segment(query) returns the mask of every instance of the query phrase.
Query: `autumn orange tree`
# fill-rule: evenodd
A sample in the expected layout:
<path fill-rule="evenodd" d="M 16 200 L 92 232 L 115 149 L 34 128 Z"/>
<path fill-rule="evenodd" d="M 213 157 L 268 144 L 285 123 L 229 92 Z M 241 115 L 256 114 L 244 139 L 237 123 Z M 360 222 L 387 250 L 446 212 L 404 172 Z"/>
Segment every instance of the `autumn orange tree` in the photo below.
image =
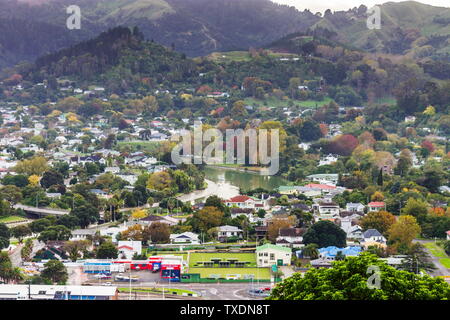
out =
<path fill-rule="evenodd" d="M 392 246 L 396 248 L 406 248 L 410 247 L 413 239 L 420 234 L 421 228 L 417 222 L 416 218 L 410 215 L 403 215 L 398 218 L 398 220 L 389 228 L 388 233 L 389 237 L 389 241 Z"/>
<path fill-rule="evenodd" d="M 384 235 L 386 235 L 389 228 L 396 222 L 395 216 L 390 213 L 386 211 L 371 211 L 361 219 L 361 226 L 364 230 L 371 229 L 375 229 Z"/>
<path fill-rule="evenodd" d="M 211 206 L 207 206 L 200 210 L 194 213 L 191 221 L 194 231 L 199 232 L 206 232 L 210 229 L 214 227 L 220 226 L 223 220 L 224 213 L 216 207 Z"/>
<path fill-rule="evenodd" d="M 268 222 L 267 236 L 270 241 L 275 242 L 279 234 L 279 230 L 282 229 L 291 227 L 296 224 L 295 223 L 295 217 L 293 216 L 287 216 L 283 217 L 280 217 L 274 218 L 269 221 Z"/>

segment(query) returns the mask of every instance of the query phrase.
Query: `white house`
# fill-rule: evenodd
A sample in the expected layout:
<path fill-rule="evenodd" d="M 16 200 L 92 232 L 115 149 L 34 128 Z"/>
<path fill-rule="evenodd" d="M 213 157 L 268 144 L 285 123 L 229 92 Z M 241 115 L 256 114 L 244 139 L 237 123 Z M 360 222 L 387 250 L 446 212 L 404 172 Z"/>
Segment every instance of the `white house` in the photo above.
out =
<path fill-rule="evenodd" d="M 100 231 L 100 235 L 103 236 L 107 236 L 112 238 L 112 242 L 114 243 L 117 242 L 117 235 L 127 229 L 127 227 L 124 223 L 123 225 L 115 227 L 110 227 L 105 229 L 101 229 Z"/>
<path fill-rule="evenodd" d="M 292 249 L 282 246 L 274 245 L 270 244 L 266 244 L 261 246 L 256 247 L 257 263 L 257 267 L 270 267 L 274 265 L 280 266 L 284 266 L 291 265 Z"/>
<path fill-rule="evenodd" d="M 363 233 L 362 229 L 359 225 L 355 224 L 352 223 L 352 219 L 348 218 L 344 218 L 342 219 L 341 220 L 341 229 L 346 232 L 348 240 L 349 239 L 362 239 L 363 237 Z"/>
<path fill-rule="evenodd" d="M 319 162 L 319 166 L 329 165 L 333 163 L 337 162 L 338 158 L 339 157 L 331 154 L 329 154 L 321 158 Z"/>
<path fill-rule="evenodd" d="M 118 167 L 106 167 L 105 169 L 105 173 L 109 173 L 107 172 L 111 173 L 116 174 L 120 172 L 120 168 Z"/>
<path fill-rule="evenodd" d="M 85 240 L 95 235 L 96 231 L 97 230 L 87 229 L 76 229 L 78 230 L 74 230 L 71 232 L 71 236 L 70 241 Z"/>
<path fill-rule="evenodd" d="M 130 260 L 133 256 L 135 253 L 140 254 L 142 253 L 142 242 L 140 241 L 120 241 L 119 240 L 118 245 L 119 258 L 122 258 Z"/>
<path fill-rule="evenodd" d="M 347 203 L 346 206 L 346 211 L 353 212 L 364 212 L 365 206 L 363 204 L 359 203 Z"/>
<path fill-rule="evenodd" d="M 243 195 L 239 195 L 225 201 L 225 204 L 229 207 L 247 208 L 254 209 L 266 209 L 268 208 L 267 201 Z"/>
<path fill-rule="evenodd" d="M 173 243 L 185 243 L 198 244 L 200 243 L 199 239 L 199 235 L 191 232 L 183 232 L 185 233 L 177 234 L 171 234 L 170 237 L 170 242 Z"/>
<path fill-rule="evenodd" d="M 338 182 L 339 176 L 338 174 L 313 174 L 306 177 L 310 180 L 323 184 L 335 186 Z"/>
<path fill-rule="evenodd" d="M 281 246 L 294 247 L 298 248 L 303 246 L 302 242 L 303 240 L 303 234 L 304 234 L 306 230 L 302 228 L 283 228 L 279 229 L 279 234 L 277 238 L 276 239 L 276 244 Z"/>
<path fill-rule="evenodd" d="M 378 211 L 386 210 L 386 206 L 385 202 L 371 202 L 367 204 L 369 212 Z"/>
<path fill-rule="evenodd" d="M 377 230 L 375 229 L 367 229 L 363 234 L 363 244 L 366 248 L 370 246 L 386 246 L 387 239 Z"/>
<path fill-rule="evenodd" d="M 338 205 L 332 202 L 326 203 L 322 202 L 318 204 L 314 204 L 313 207 L 321 218 L 333 218 L 339 216 L 340 209 Z"/>
<path fill-rule="evenodd" d="M 235 237 L 242 238 L 243 231 L 240 229 L 234 226 L 224 225 L 226 226 L 221 226 L 217 228 L 218 230 L 218 240 L 220 241 L 224 241 L 228 239 L 228 238 Z"/>

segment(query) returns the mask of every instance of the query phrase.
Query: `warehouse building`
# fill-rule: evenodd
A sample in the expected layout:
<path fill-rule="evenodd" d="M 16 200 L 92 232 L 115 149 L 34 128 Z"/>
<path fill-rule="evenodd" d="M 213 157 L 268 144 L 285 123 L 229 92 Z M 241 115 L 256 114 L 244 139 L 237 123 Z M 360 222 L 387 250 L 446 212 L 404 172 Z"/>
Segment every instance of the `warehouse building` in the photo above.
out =
<path fill-rule="evenodd" d="M 118 300 L 118 291 L 117 287 L 111 286 L 88 286 L 54 285 L 14 285 L 2 284 L 0 287 L 0 300 Z"/>

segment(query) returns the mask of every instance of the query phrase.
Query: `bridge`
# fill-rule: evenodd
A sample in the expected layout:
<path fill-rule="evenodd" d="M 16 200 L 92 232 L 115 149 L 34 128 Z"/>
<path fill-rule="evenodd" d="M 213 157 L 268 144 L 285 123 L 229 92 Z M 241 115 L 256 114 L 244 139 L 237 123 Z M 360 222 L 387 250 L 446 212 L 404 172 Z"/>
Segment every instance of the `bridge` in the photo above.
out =
<path fill-rule="evenodd" d="M 70 210 L 59 209 L 45 208 L 41 208 L 23 205 L 21 204 L 17 204 L 13 206 L 16 209 L 21 209 L 30 214 L 38 215 L 39 217 L 44 216 L 52 215 L 55 216 L 61 216 L 69 214 Z"/>

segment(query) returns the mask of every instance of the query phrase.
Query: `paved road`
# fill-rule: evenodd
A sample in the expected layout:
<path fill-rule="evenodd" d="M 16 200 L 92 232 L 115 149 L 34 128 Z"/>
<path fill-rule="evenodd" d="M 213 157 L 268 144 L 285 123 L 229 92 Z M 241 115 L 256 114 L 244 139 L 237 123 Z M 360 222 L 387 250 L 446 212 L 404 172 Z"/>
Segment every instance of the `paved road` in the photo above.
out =
<path fill-rule="evenodd" d="M 23 243 L 19 245 L 10 253 L 10 258 L 12 263 L 15 267 L 19 267 L 22 266 L 21 250 L 24 244 Z M 45 246 L 45 244 L 35 239 L 34 241 L 33 239 L 33 251 L 31 255 L 32 256 Z"/>
<path fill-rule="evenodd" d="M 52 215 L 57 216 L 68 215 L 70 211 L 68 210 L 58 209 L 40 208 L 28 206 L 20 204 L 17 204 L 13 206 L 16 209 L 21 209 L 27 212 L 30 212 L 35 214 L 44 215 Z"/>
<path fill-rule="evenodd" d="M 254 283 L 254 286 L 250 283 L 176 283 L 158 280 L 142 281 L 131 283 L 131 287 L 148 288 L 165 288 L 168 292 L 171 289 L 186 289 L 197 293 L 200 297 L 187 297 L 187 299 L 214 300 L 258 300 L 263 299 L 248 295 L 248 290 L 252 288 L 260 288 L 267 287 L 268 283 Z M 114 286 L 126 288 L 130 286 L 130 282 L 116 282 L 112 280 L 101 280 L 95 279 L 89 276 L 89 283 L 93 285 L 100 285 L 104 282 L 113 282 Z M 156 296 L 145 294 L 138 299 L 145 299 L 154 300 L 154 298 L 161 298 L 160 296 Z M 72 281 L 71 284 L 78 284 L 75 277 L 70 277 Z M 132 297 L 132 299 L 135 299 L 134 293 Z M 157 273 L 156 276 L 160 277 Z"/>
<path fill-rule="evenodd" d="M 429 254 L 432 261 L 435 266 L 436 266 L 436 270 L 430 272 L 432 276 L 450 276 L 450 269 L 449 269 L 442 265 L 438 260 L 442 258 L 436 257 L 425 247 L 425 248 Z M 422 244 L 427 243 L 434 242 L 434 240 L 414 240 L 414 242 L 417 242 Z"/>

